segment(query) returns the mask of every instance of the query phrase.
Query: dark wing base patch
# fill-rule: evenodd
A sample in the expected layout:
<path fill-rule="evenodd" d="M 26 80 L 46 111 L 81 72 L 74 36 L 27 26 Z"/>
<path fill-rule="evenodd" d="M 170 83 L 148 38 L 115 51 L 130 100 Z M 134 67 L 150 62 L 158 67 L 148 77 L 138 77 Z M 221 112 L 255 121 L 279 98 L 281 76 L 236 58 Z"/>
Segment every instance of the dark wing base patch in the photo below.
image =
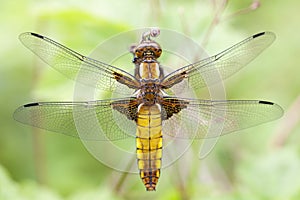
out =
<path fill-rule="evenodd" d="M 166 97 L 168 98 L 164 98 L 162 104 L 162 120 L 166 120 L 173 116 L 173 114 L 175 114 L 179 113 L 182 109 L 187 108 L 187 104 L 189 104 L 189 102 L 184 100 L 180 100 L 176 98 Z"/>
<path fill-rule="evenodd" d="M 125 102 L 122 100 L 118 100 L 111 103 L 113 109 L 117 110 L 118 111 L 122 114 L 123 114 L 130 120 L 136 121 L 137 119 L 137 113 L 138 103 L 136 99 L 137 98 L 132 98 L 132 100 L 126 101 Z"/>

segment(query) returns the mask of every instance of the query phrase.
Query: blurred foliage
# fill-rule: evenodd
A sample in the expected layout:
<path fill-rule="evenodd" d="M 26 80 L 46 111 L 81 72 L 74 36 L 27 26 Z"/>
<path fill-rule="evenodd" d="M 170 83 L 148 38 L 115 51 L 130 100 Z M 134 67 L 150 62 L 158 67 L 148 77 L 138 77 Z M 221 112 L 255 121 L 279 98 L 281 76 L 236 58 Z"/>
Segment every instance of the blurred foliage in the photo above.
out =
<path fill-rule="evenodd" d="M 0 16 L 1 27 L 0 72 L 0 92 L 1 96 L 0 117 L 0 200 L 13 199 L 142 199 L 245 199 L 288 199 L 295 200 L 300 198 L 300 176 L 299 113 L 300 57 L 300 42 L 298 30 L 300 1 L 274 1 L 260 0 L 261 6 L 255 10 L 248 9 L 252 1 L 229 0 L 223 12 L 221 8 L 222 0 L 200 1 L 161 0 L 141 1 L 137 0 L 119 1 L 92 0 L 88 1 L 38 1 L 34 0 L 16 1 L 1 1 Z M 281 105 L 287 112 L 283 119 L 222 137 L 212 152 L 204 160 L 198 160 L 197 151 L 187 156 L 188 162 L 182 162 L 163 170 L 155 193 L 146 193 L 137 174 L 127 175 L 119 191 L 114 189 L 122 174 L 114 171 L 101 164 L 88 153 L 79 140 L 31 128 L 15 122 L 12 118 L 13 111 L 20 105 L 36 101 L 71 100 L 73 96 L 73 83 L 41 62 L 19 43 L 18 36 L 22 32 L 31 31 L 43 34 L 77 51 L 87 55 L 99 43 L 120 32 L 148 26 L 157 26 L 174 30 L 186 34 L 200 44 L 205 40 L 207 52 L 216 53 L 255 33 L 266 30 L 274 31 L 278 37 L 275 43 L 258 58 L 235 76 L 225 82 L 228 99 L 254 99 L 271 100 Z M 220 21 L 211 22 L 220 11 Z"/>

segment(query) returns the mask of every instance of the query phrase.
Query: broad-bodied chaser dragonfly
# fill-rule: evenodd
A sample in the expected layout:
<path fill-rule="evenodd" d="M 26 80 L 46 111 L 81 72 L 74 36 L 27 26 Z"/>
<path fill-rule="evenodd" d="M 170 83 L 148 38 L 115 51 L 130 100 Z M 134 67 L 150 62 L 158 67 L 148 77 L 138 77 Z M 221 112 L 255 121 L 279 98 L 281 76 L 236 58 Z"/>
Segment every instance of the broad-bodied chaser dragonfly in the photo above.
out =
<path fill-rule="evenodd" d="M 55 69 L 71 79 L 77 80 L 76 74 L 80 73 L 95 81 L 97 88 L 112 91 L 120 87 L 125 87 L 132 90 L 131 96 L 120 98 L 114 98 L 103 100 L 80 102 L 47 102 L 29 103 L 18 108 L 14 113 L 14 118 L 19 122 L 44 129 L 88 140 L 94 140 L 94 136 L 89 134 L 89 127 L 80 137 L 77 132 L 74 112 L 84 122 L 88 122 L 90 118 L 89 111 L 94 111 L 103 131 L 104 137 L 98 137 L 104 140 L 116 140 L 129 137 L 117 124 L 134 127 L 136 146 L 137 165 L 141 179 L 147 191 L 155 190 L 160 174 L 162 163 L 163 135 L 186 139 L 199 139 L 215 137 L 277 119 L 282 116 L 283 111 L 280 106 L 272 102 L 256 100 L 205 100 L 194 98 L 183 98 L 170 94 L 169 90 L 186 80 L 191 91 L 206 86 L 205 77 L 213 72 L 219 74 L 223 80 L 232 75 L 255 58 L 275 40 L 275 34 L 271 32 L 262 32 L 254 35 L 218 54 L 180 68 L 166 75 L 162 66 L 157 59 L 162 55 L 162 47 L 153 39 L 160 33 L 155 29 L 151 29 L 142 35 L 140 42 L 129 51 L 133 54 L 133 62 L 135 66 L 134 75 L 116 67 L 82 55 L 44 36 L 29 32 L 21 34 L 19 38 L 26 47 Z M 223 122 L 221 134 L 208 132 L 209 126 L 216 126 Z M 214 116 L 217 112 L 213 111 L 221 111 L 226 113 L 220 116 Z M 184 125 L 188 128 L 179 128 Z M 196 126 L 190 128 L 191 124 Z M 190 129 L 194 129 L 191 134 Z"/>

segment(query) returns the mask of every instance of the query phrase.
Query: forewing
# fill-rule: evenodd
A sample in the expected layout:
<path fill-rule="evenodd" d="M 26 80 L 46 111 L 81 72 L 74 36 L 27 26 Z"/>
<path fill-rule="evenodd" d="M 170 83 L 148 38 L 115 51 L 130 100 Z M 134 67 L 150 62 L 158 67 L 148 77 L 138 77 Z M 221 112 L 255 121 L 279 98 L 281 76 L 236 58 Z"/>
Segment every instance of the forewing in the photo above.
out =
<path fill-rule="evenodd" d="M 27 32 L 20 35 L 19 37 L 21 42 L 30 50 L 42 59 L 42 60 L 67 77 L 73 80 L 75 80 L 87 85 L 103 90 L 110 91 L 114 91 L 118 93 L 125 94 L 131 94 L 132 90 L 129 90 L 129 88 L 136 89 L 139 84 L 137 80 L 130 74 L 122 70 L 108 64 L 86 57 L 54 41 L 48 38 L 35 33 L 31 33 Z"/>
<path fill-rule="evenodd" d="M 162 110 L 163 116 L 167 116 L 165 113 L 169 113 L 168 117 L 163 117 L 163 133 L 174 137 L 183 138 L 196 139 L 211 138 L 247 128 L 280 118 L 283 114 L 282 108 L 278 105 L 270 102 L 253 100 L 222 100 L 218 101 L 200 100 L 188 99 L 166 98 L 162 104 Z"/>
<path fill-rule="evenodd" d="M 275 34 L 271 32 L 263 32 L 252 36 L 248 38 L 226 50 L 216 55 L 192 64 L 188 65 L 173 72 L 167 75 L 162 81 L 162 86 L 166 89 L 170 88 L 177 84 L 184 84 L 184 81 L 187 81 L 190 88 L 194 90 L 211 85 L 227 78 L 235 73 L 254 59 L 275 40 Z M 182 90 L 176 92 L 178 93 L 183 92 L 183 86 L 176 86 Z"/>
<path fill-rule="evenodd" d="M 130 98 L 125 99 L 105 100 L 100 101 L 80 102 L 50 102 L 32 103 L 19 107 L 14 113 L 14 118 L 19 122 L 40 128 L 51 131 L 87 140 L 113 140 L 124 139 L 130 137 L 134 137 L 136 129 L 136 125 L 134 120 L 127 114 L 132 112 L 137 106 L 134 99 Z M 124 113 L 125 107 L 122 114 L 117 108 L 123 105 L 126 105 L 128 110 L 127 113 Z"/>

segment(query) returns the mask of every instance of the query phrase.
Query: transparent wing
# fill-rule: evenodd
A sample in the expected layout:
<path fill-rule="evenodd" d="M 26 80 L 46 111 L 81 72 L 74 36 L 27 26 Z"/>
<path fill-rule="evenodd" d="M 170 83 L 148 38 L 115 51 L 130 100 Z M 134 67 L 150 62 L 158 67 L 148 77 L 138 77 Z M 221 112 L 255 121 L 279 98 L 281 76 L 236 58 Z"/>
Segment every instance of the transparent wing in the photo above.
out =
<path fill-rule="evenodd" d="M 87 140 L 117 140 L 135 136 L 136 128 L 136 113 L 138 105 L 137 101 L 133 98 L 119 99 L 84 102 L 51 102 L 33 103 L 22 106 L 17 109 L 14 114 L 14 118 L 19 122 L 44 129 Z M 270 102 L 250 100 L 242 100 L 216 101 L 187 99 L 169 98 L 165 98 L 162 104 L 163 133 L 175 137 L 181 138 L 198 139 L 215 137 L 239 130 L 254 126 L 277 119 L 282 116 L 283 112 L 282 108 L 278 105 Z M 209 131 L 212 126 L 216 130 L 222 130 L 221 133 Z"/>
<path fill-rule="evenodd" d="M 135 137 L 136 127 L 134 119 L 134 115 L 130 112 L 137 108 L 135 100 L 131 98 L 121 99 L 84 102 L 50 102 L 32 103 L 19 107 L 14 113 L 14 118 L 19 122 L 47 130 L 87 140 L 113 140 L 124 139 L 130 137 Z M 127 108 L 125 113 L 120 112 L 124 106 Z"/>
<path fill-rule="evenodd" d="M 211 138 L 254 126 L 280 118 L 283 114 L 283 109 L 278 105 L 270 102 L 253 100 L 224 100 L 216 101 L 187 99 L 165 98 L 165 99 L 162 105 L 163 109 L 163 133 L 174 137 L 196 139 Z M 212 130 L 218 130 L 215 132 Z"/>
<path fill-rule="evenodd" d="M 254 35 L 248 38 L 224 51 L 216 55 L 192 64 L 188 65 L 173 72 L 169 74 L 162 80 L 162 84 L 166 89 L 171 87 L 177 84 L 183 84 L 183 80 L 188 81 L 188 85 L 194 90 L 211 85 L 222 80 L 227 78 L 235 73 L 254 59 L 275 40 L 275 34 L 271 32 L 263 32 Z M 182 92 L 182 88 L 183 87 L 178 86 L 181 90 L 177 92 Z"/>
<path fill-rule="evenodd" d="M 31 33 L 27 32 L 20 35 L 19 38 L 22 43 L 30 50 L 38 56 L 45 62 L 64 75 L 69 78 L 80 82 L 84 84 L 104 90 L 109 91 L 114 91 L 118 89 L 117 93 L 126 94 L 133 92 L 129 88 L 136 89 L 139 85 L 138 81 L 130 74 L 124 71 L 113 66 L 107 64 L 84 56 L 52 40 L 48 38 L 35 33 Z"/>

